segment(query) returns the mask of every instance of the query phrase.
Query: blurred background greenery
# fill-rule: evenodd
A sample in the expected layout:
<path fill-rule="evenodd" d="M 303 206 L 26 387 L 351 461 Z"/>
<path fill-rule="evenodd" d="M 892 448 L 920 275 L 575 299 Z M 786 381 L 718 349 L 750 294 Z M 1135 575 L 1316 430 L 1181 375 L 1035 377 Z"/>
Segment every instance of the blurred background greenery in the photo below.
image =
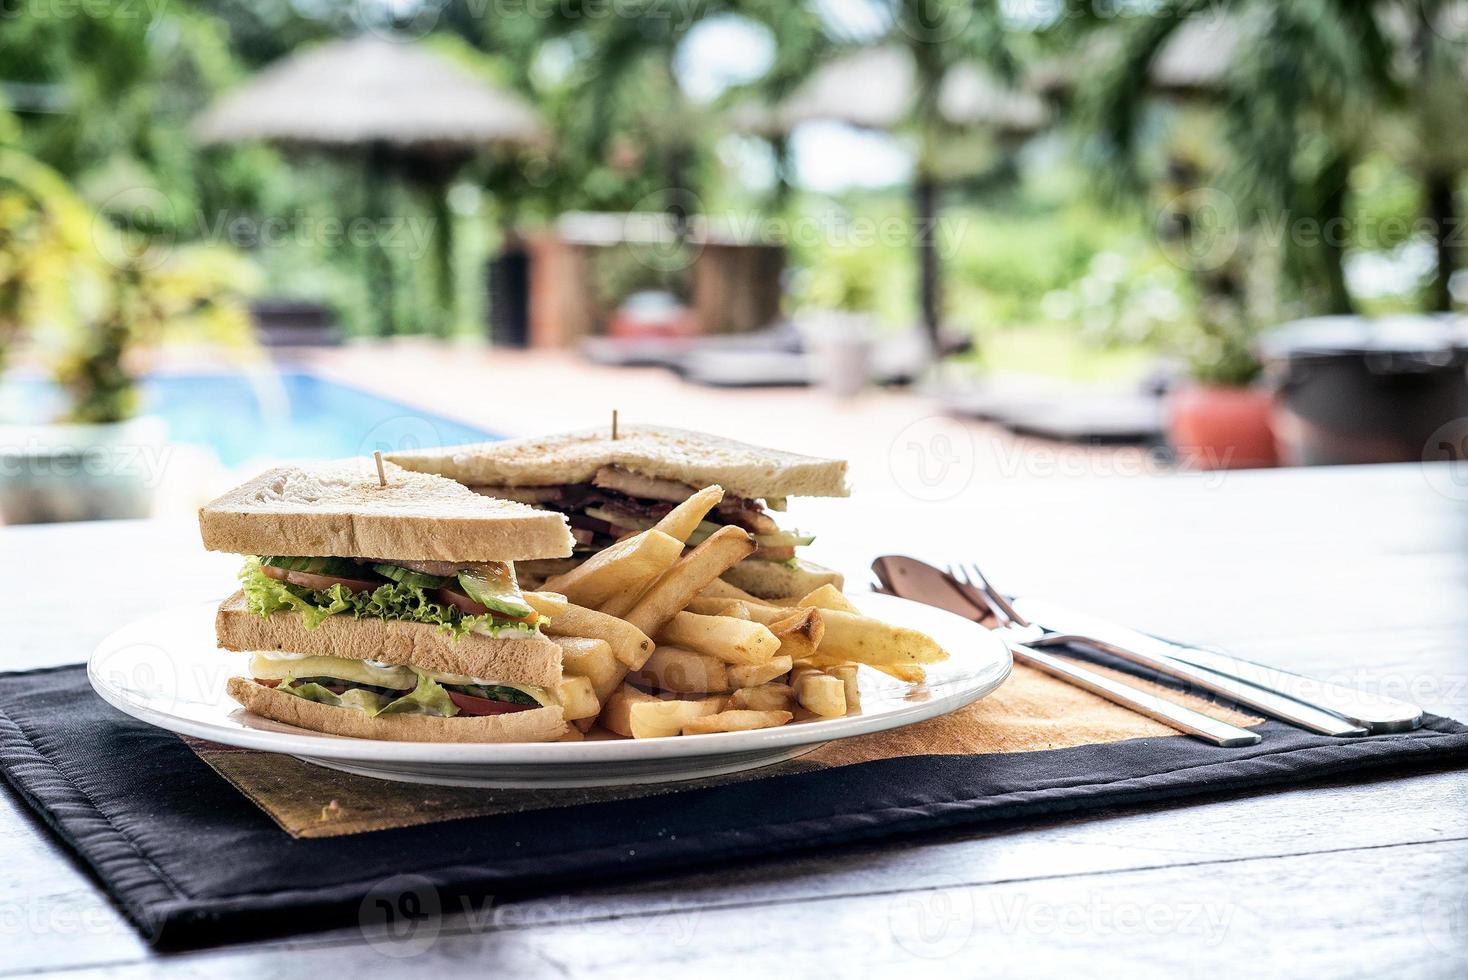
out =
<path fill-rule="evenodd" d="M 567 211 L 698 210 L 751 215 L 824 230 L 788 241 L 787 312 L 830 308 L 872 313 L 893 330 L 935 320 L 976 340 L 971 357 L 984 367 L 1089 379 L 1139 377 L 1160 355 L 1188 359 L 1199 378 L 1241 382 L 1256 370 L 1247 341 L 1259 327 L 1310 313 L 1451 309 L 1464 296 L 1459 202 L 1468 150 L 1462 116 L 1468 19 L 1453 0 L 1111 0 L 1105 4 L 1049 0 L 935 3 L 926 0 L 239 0 L 22 0 L 0 6 L 0 146 L 14 152 L 13 190 L 22 157 L 44 166 L 122 234 L 243 255 L 256 271 L 196 280 L 229 292 L 308 301 L 328 304 L 348 334 L 484 335 L 487 314 L 483 270 L 510 228 L 536 227 Z M 548 123 L 547 141 L 477 154 L 438 198 L 400 176 L 384 176 L 378 206 L 405 221 L 447 221 L 446 249 L 363 249 L 303 229 L 361 211 L 362 180 L 337 159 L 258 144 L 203 145 L 191 127 L 215 100 L 276 61 L 333 39 L 365 33 L 419 44 L 528 101 Z M 911 98 L 881 131 L 810 119 L 773 133 L 739 123 L 748 106 L 778 107 L 834 62 L 880 45 L 902 51 L 912 64 Z M 1042 100 L 1046 121 L 1015 139 L 957 120 L 942 93 L 953 72 L 976 66 L 998 86 Z M 602 286 L 614 294 L 667 285 L 656 268 L 631 263 Z M 862 241 L 848 231 L 890 220 L 909 231 Z M 939 219 L 930 248 L 911 232 L 913 214 Z M 395 284 L 387 311 L 373 285 L 386 276 Z M 0 240 L 19 241 L 20 208 Z M 0 344 L 17 319 L 0 308 Z M 262 243 L 259 228 L 291 229 Z"/>

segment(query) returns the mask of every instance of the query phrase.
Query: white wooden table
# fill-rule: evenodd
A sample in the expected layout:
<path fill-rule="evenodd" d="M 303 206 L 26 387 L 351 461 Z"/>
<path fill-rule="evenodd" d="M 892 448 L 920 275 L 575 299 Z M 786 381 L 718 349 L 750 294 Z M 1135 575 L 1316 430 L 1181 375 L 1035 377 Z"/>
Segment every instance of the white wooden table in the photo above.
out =
<path fill-rule="evenodd" d="M 9 790 L 0 798 L 0 974 L 38 972 L 275 977 L 576 974 L 644 978 L 682 969 L 690 976 L 848 976 L 918 970 L 965 975 L 1184 975 L 1468 976 L 1468 772 L 1438 771 L 1358 784 L 1327 782 L 1285 791 L 1051 819 L 1039 824 L 956 833 L 552 895 L 507 897 L 447 917 L 421 953 L 351 930 L 162 957 L 145 946 L 92 881 Z M 814 552 L 855 567 L 885 551 L 978 559 L 1001 586 L 1091 608 L 1179 637 L 1225 644 L 1244 655 L 1413 699 L 1435 713 L 1468 718 L 1468 513 L 1463 502 L 1432 489 L 1418 466 L 1151 479 L 972 487 L 956 501 L 926 504 L 894 497 L 829 502 L 796 511 L 800 525 L 821 535 Z M 201 552 L 190 524 L 139 523 L 0 530 L 3 669 L 81 661 L 109 630 L 160 605 L 208 599 L 228 591 L 237 560 Z"/>

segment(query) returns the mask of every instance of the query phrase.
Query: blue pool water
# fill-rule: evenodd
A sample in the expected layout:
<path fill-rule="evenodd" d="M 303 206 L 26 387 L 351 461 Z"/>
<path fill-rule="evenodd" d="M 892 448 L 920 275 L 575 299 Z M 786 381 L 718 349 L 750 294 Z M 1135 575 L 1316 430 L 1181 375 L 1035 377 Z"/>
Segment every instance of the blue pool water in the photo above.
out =
<path fill-rule="evenodd" d="M 500 438 L 491 432 L 348 385 L 328 380 L 301 369 L 252 373 L 157 374 L 143 380 L 143 413 L 161 417 L 168 425 L 170 441 L 202 445 L 214 449 L 224 464 L 233 467 L 257 458 L 332 458 L 452 444 Z M 39 421 L 55 414 L 58 397 L 50 384 L 37 378 L 10 378 L 0 391 L 0 416 L 13 421 Z"/>

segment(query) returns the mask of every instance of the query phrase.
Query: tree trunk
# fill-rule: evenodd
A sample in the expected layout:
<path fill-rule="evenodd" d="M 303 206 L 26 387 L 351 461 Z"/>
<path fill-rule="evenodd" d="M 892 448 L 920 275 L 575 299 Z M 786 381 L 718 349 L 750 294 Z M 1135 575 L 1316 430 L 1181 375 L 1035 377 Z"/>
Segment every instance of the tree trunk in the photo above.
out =
<path fill-rule="evenodd" d="M 1425 177 L 1426 216 L 1431 224 L 1435 242 L 1436 261 L 1434 277 L 1429 289 L 1428 305 L 1432 312 L 1449 312 L 1452 308 L 1451 278 L 1458 268 L 1461 257 L 1461 247 L 1458 240 L 1460 231 L 1455 197 L 1456 185 L 1455 174 L 1434 170 Z"/>
<path fill-rule="evenodd" d="M 919 173 L 914 186 L 914 208 L 916 243 L 919 271 L 919 294 L 922 326 L 928 335 L 935 355 L 940 354 L 941 294 L 941 270 L 936 239 L 936 228 L 939 206 L 939 183 L 931 174 Z"/>
<path fill-rule="evenodd" d="M 1347 315 L 1355 313 L 1355 307 L 1347 286 L 1344 267 L 1346 248 L 1345 233 L 1345 209 L 1350 167 L 1350 160 L 1338 156 L 1331 167 L 1327 168 L 1324 180 L 1325 190 L 1319 202 L 1319 214 L 1322 229 L 1336 229 L 1322 236 L 1319 251 L 1326 290 L 1326 314 Z"/>

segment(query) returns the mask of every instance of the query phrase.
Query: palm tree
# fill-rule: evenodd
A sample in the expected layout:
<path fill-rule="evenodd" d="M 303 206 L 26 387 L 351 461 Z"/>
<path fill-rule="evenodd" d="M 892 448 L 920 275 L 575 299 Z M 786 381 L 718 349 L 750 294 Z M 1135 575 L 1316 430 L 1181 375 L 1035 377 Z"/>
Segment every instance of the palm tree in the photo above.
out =
<path fill-rule="evenodd" d="M 1228 155 L 1218 177 L 1245 217 L 1312 218 L 1316 228 L 1339 227 L 1347 212 L 1350 170 L 1368 152 L 1380 148 L 1391 120 L 1404 121 L 1411 134 L 1404 162 L 1421 175 L 1429 220 L 1436 233 L 1438 262 L 1429 305 L 1446 310 L 1452 301 L 1446 286 L 1461 257 L 1452 237 L 1456 226 L 1455 191 L 1468 159 L 1449 135 L 1459 130 L 1444 113 L 1461 111 L 1462 65 L 1439 33 L 1453 0 L 1165 0 L 1155 15 L 1124 25 L 1107 21 L 1107 32 L 1120 40 L 1117 51 L 1078 111 L 1120 188 L 1135 193 L 1146 183 L 1141 174 L 1147 102 L 1159 56 L 1181 31 L 1203 19 L 1225 16 L 1240 36 L 1236 54 L 1216 81 L 1213 103 L 1224 120 Z M 1354 307 L 1344 276 L 1345 242 L 1338 236 L 1284 236 L 1284 268 L 1310 305 L 1322 312 L 1350 313 Z"/>

